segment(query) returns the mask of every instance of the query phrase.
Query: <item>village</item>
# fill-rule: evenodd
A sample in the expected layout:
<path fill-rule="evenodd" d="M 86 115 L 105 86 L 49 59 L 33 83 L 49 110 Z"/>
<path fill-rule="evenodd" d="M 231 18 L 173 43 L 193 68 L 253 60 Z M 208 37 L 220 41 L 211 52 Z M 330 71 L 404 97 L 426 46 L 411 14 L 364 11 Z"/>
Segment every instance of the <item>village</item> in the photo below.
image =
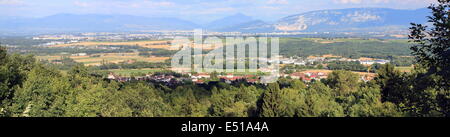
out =
<path fill-rule="evenodd" d="M 143 76 L 126 77 L 114 74 L 113 72 L 110 72 L 107 79 L 114 80 L 122 82 L 135 81 L 147 81 L 170 84 L 182 83 L 188 81 L 198 84 L 203 84 L 209 81 L 219 81 L 224 82 L 230 84 L 237 82 L 244 82 L 252 84 L 259 84 L 257 83 L 265 84 L 264 75 L 250 74 L 219 73 L 197 73 L 185 72 L 175 75 L 172 73 L 165 73 L 147 74 Z M 347 62 L 359 62 L 361 65 L 366 66 L 370 69 L 370 66 L 376 64 L 386 64 L 390 62 L 389 60 L 378 59 L 372 58 L 367 58 L 351 59 L 333 55 L 329 54 L 330 55 L 317 56 L 310 56 L 304 59 L 297 57 L 293 57 L 287 58 L 280 56 L 280 60 L 277 61 L 269 59 L 264 60 L 273 63 L 278 62 L 282 66 L 290 65 L 303 66 L 309 66 L 318 65 L 314 63 L 323 63 L 323 65 L 327 65 L 326 62 L 338 61 Z M 275 77 L 281 78 L 296 79 L 303 80 L 306 84 L 314 81 L 319 81 L 323 79 L 327 79 L 329 74 L 333 73 L 333 70 L 323 69 L 308 69 L 306 70 L 297 71 L 290 73 L 286 73 L 282 71 Z M 375 78 L 376 74 L 368 71 L 366 72 L 353 72 L 360 76 L 360 81 L 367 82 Z M 261 67 L 260 72 L 272 74 L 273 70 L 267 70 Z"/>
<path fill-rule="evenodd" d="M 330 62 L 334 61 L 351 62 L 358 62 L 363 65 L 368 66 L 375 64 L 382 64 L 380 65 L 386 64 L 391 62 L 388 60 L 381 59 L 369 58 L 362 57 L 358 59 L 344 58 L 346 57 L 337 56 L 330 54 L 326 54 L 328 55 L 316 56 L 309 56 L 306 58 L 297 57 L 283 58 L 282 56 L 279 62 L 281 63 L 279 64 L 290 64 L 304 66 L 308 64 L 313 64 L 317 62 Z"/>
<path fill-rule="evenodd" d="M 185 73 L 180 75 L 176 74 L 162 73 L 152 74 L 148 74 L 144 76 L 125 77 L 123 76 L 117 75 L 111 72 L 107 77 L 107 79 L 121 82 L 140 81 L 145 81 L 158 83 L 162 83 L 170 85 L 188 82 L 191 82 L 197 84 L 204 84 L 210 81 L 217 81 L 223 82 L 229 84 L 240 82 L 245 82 L 249 84 L 268 84 L 263 80 L 265 76 L 257 75 L 250 75 L 252 74 L 244 75 L 238 75 L 230 73 L 226 74 L 204 73 Z M 308 71 L 297 72 L 290 74 L 280 74 L 276 77 L 281 78 L 296 79 L 301 80 L 306 83 L 310 83 L 315 81 L 319 81 L 323 79 L 327 79 L 329 74 L 333 72 L 330 70 L 310 70 Z M 367 82 L 373 79 L 377 75 L 373 73 L 353 72 L 360 75 L 360 81 Z"/>

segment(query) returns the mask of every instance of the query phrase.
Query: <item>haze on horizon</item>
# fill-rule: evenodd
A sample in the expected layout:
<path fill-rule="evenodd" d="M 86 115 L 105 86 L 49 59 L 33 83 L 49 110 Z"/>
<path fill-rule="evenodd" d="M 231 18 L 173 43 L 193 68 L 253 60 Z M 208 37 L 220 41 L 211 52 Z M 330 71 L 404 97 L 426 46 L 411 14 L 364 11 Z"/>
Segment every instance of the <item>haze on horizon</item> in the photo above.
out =
<path fill-rule="evenodd" d="M 201 24 L 206 23 L 221 18 L 238 13 L 242 13 L 249 16 L 266 21 L 274 21 L 282 17 L 305 12 L 310 11 L 328 9 L 357 8 L 375 7 L 380 8 L 407 9 L 416 9 L 426 7 L 436 0 L 244 0 L 188 0 L 97 0 L 7 0 L 0 0 L 0 17 L 41 17 L 64 13 L 75 14 L 89 14 L 130 15 L 150 17 L 175 17 Z"/>

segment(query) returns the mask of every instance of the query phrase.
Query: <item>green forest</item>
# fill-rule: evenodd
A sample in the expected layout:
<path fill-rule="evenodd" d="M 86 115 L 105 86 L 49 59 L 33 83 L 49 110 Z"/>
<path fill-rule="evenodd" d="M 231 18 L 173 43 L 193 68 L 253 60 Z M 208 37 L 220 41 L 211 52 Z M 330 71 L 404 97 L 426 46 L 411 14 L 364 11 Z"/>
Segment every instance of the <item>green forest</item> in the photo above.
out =
<path fill-rule="evenodd" d="M 87 68 L 79 64 L 65 74 L 58 70 L 44 65 L 38 62 L 31 56 L 9 55 L 3 49 L 1 53 L 0 84 L 2 107 L 1 116 L 22 117 L 30 116 L 35 117 L 347 117 L 390 117 L 413 116 L 448 116 L 448 87 L 439 88 L 423 84 L 417 84 L 417 82 L 435 82 L 421 78 L 427 73 L 418 67 L 414 73 L 402 73 L 394 70 L 394 65 L 384 65 L 378 71 L 379 77 L 367 83 L 359 82 L 359 75 L 346 71 L 334 71 L 327 80 L 310 83 L 304 83 L 300 80 L 280 79 L 278 83 L 266 85 L 253 85 L 242 83 L 231 85 L 220 82 L 212 82 L 203 85 L 185 84 L 169 87 L 158 84 L 150 84 L 138 81 L 122 83 L 114 81 L 105 80 L 100 76 L 90 73 Z M 434 75 L 430 78 L 438 78 L 438 75 Z"/>
<path fill-rule="evenodd" d="M 230 84 L 219 82 L 211 82 L 204 84 L 198 84 L 188 83 L 170 86 L 154 83 L 148 83 L 139 81 L 125 82 L 110 81 L 90 71 L 82 65 L 77 64 L 64 73 L 56 68 L 48 66 L 38 61 L 32 56 L 26 56 L 10 53 L 4 47 L 0 47 L 0 117 L 7 117 L 446 117 L 450 116 L 450 39 L 449 14 L 450 2 L 443 2 L 429 7 L 434 12 L 429 21 L 434 25 L 430 28 L 420 24 L 412 24 L 410 38 L 412 47 L 410 51 L 416 59 L 417 64 L 412 72 L 402 72 L 395 70 L 395 66 L 391 64 L 383 65 L 375 72 L 379 75 L 373 80 L 368 82 L 361 82 L 358 75 L 348 71 L 340 70 L 333 71 L 326 80 L 305 83 L 300 80 L 286 79 L 282 78 L 276 83 L 272 83 L 267 85 L 242 83 Z"/>

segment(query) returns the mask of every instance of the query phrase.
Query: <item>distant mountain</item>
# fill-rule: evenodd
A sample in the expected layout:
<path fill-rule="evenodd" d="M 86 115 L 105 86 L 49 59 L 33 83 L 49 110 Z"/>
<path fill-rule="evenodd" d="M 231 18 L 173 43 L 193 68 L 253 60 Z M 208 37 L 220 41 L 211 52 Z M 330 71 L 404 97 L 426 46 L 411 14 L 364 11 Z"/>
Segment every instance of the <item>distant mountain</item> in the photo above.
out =
<path fill-rule="evenodd" d="M 116 31 L 129 31 L 152 30 L 189 30 L 194 29 L 200 26 L 191 22 L 175 18 L 152 18 L 135 16 L 125 15 L 107 15 L 89 14 L 85 15 L 63 14 L 58 14 L 56 15 L 40 18 L 0 18 L 0 27 L 1 25 L 0 31 L 15 31 L 38 32 L 86 32 L 109 31 L 107 32 Z"/>
<path fill-rule="evenodd" d="M 256 33 L 271 32 L 275 30 L 274 26 L 272 24 L 259 20 L 253 20 L 251 21 L 239 24 L 217 30 L 217 31 L 226 32 L 243 32 Z"/>
<path fill-rule="evenodd" d="M 237 13 L 237 14 L 229 16 L 213 21 L 210 23 L 205 25 L 204 28 L 208 29 L 209 30 L 217 31 L 226 30 L 231 27 L 241 24 L 251 22 L 255 20 L 252 17 L 248 16 L 245 15 L 241 13 Z"/>
<path fill-rule="evenodd" d="M 353 9 L 327 10 L 315 11 L 289 16 L 282 19 L 277 22 L 274 26 L 276 31 L 378 31 L 376 30 L 382 31 L 396 29 L 407 29 L 407 28 L 411 22 L 425 23 L 429 14 L 427 9 L 409 10 L 401 10 L 381 8 L 355 8 Z"/>
<path fill-rule="evenodd" d="M 85 15 L 61 14 L 40 18 L 0 17 L 0 32 L 62 32 L 108 32 L 131 31 L 171 30 L 192 30 L 198 28 L 206 29 L 211 31 L 230 32 L 355 32 L 396 31 L 407 30 L 411 22 L 421 23 L 425 23 L 427 20 L 426 16 L 430 15 L 429 9 L 403 10 L 380 8 L 354 8 L 352 9 L 322 10 L 318 11 L 313 11 L 286 17 L 281 19 L 274 23 L 268 23 L 260 20 L 256 20 L 250 17 L 240 13 L 220 19 L 214 21 L 208 24 L 201 26 L 191 22 L 175 18 L 154 18 L 125 15 L 107 15 L 89 14 Z"/>
<path fill-rule="evenodd" d="M 354 8 L 352 9 L 323 10 L 304 13 L 290 16 L 283 18 L 275 23 L 271 24 L 263 23 L 259 21 L 253 22 L 248 22 L 244 24 L 232 26 L 225 29 L 228 31 L 255 32 L 333 32 L 351 32 L 396 31 L 407 30 L 411 22 L 421 23 L 425 23 L 429 14 L 428 9 L 408 10 L 401 10 L 381 8 Z"/>

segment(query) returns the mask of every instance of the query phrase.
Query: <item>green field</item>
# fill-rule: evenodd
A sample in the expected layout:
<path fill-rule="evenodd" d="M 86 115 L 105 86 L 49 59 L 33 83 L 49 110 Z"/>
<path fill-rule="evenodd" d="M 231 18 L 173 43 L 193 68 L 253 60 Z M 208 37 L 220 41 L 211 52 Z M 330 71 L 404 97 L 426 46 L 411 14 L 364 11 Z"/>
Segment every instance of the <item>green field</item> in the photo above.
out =
<path fill-rule="evenodd" d="M 76 62 L 82 63 L 86 65 L 87 66 L 97 66 L 102 64 L 102 62 L 111 63 L 116 63 L 128 61 L 132 60 L 144 62 L 163 62 L 171 58 L 167 57 L 147 57 L 139 56 L 138 53 L 98 53 L 100 54 L 95 54 L 93 55 L 98 55 L 100 57 L 86 56 L 68 56 Z M 63 56 L 53 55 L 48 55 L 46 56 L 38 56 L 36 57 L 40 60 L 46 60 L 50 61 L 54 60 L 58 60 L 63 58 Z"/>
<path fill-rule="evenodd" d="M 400 71 L 403 72 L 410 72 L 415 68 L 411 67 L 396 67 L 395 69 Z"/>

